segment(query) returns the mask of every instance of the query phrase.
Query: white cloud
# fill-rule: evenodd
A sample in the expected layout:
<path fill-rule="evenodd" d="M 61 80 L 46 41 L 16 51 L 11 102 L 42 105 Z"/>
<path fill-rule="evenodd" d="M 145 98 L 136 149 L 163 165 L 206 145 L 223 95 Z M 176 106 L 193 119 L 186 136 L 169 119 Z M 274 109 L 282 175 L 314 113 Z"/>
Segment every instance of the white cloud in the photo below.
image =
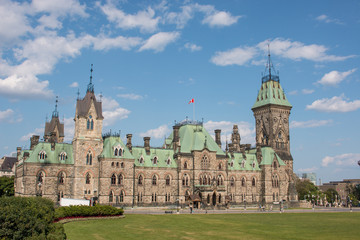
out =
<path fill-rule="evenodd" d="M 214 12 L 214 13 L 205 17 L 202 22 L 203 24 L 207 24 L 212 27 L 229 26 L 237 22 L 238 20 L 241 16 L 232 16 L 231 13 L 223 11 L 217 11 L 219 12 Z"/>
<path fill-rule="evenodd" d="M 73 83 L 68 86 L 74 88 L 80 87 L 79 86 L 78 82 L 73 82 Z"/>
<path fill-rule="evenodd" d="M 0 122 L 11 122 L 14 115 L 14 111 L 12 109 L 8 109 L 4 111 L 0 111 Z"/>
<path fill-rule="evenodd" d="M 304 43 L 287 39 L 277 38 L 273 40 L 267 40 L 262 42 L 258 44 L 258 47 L 264 51 L 267 51 L 268 45 L 270 43 L 271 50 L 271 54 L 277 55 L 282 57 L 287 58 L 294 60 L 300 60 L 304 59 L 318 62 L 327 61 L 342 61 L 354 57 L 354 55 L 346 56 L 342 56 L 328 55 L 325 53 L 329 50 L 325 46 L 321 45 L 314 44 L 306 45 Z"/>
<path fill-rule="evenodd" d="M 102 35 L 93 38 L 94 49 L 97 50 L 107 50 L 117 48 L 119 48 L 123 50 L 130 50 L 134 47 L 139 46 L 137 45 L 141 44 L 142 39 L 138 37 L 127 37 L 119 36 L 114 38 L 110 38 Z"/>
<path fill-rule="evenodd" d="M 143 99 L 143 96 L 135 94 L 131 94 L 133 93 L 129 94 L 118 94 L 117 96 L 121 98 L 132 100 L 139 100 Z"/>
<path fill-rule="evenodd" d="M 184 46 L 185 48 L 190 50 L 192 52 L 199 51 L 203 48 L 202 47 L 192 43 L 186 43 Z"/>
<path fill-rule="evenodd" d="M 344 95 L 340 95 L 342 96 L 335 96 L 330 99 L 326 98 L 321 99 L 314 101 L 311 105 L 307 105 L 306 108 L 308 110 L 314 110 L 322 112 L 348 112 L 355 111 L 360 108 L 360 100 L 348 101 L 348 99 L 346 99 Z"/>
<path fill-rule="evenodd" d="M 157 139 L 159 139 L 163 138 L 171 132 L 171 131 L 167 125 L 162 125 L 155 129 L 151 129 L 143 133 L 140 133 L 140 136 L 143 137 L 149 137 Z"/>
<path fill-rule="evenodd" d="M 57 15 L 61 16 L 64 15 L 78 15 L 83 17 L 87 17 L 88 15 L 85 11 L 86 6 L 85 5 L 81 5 L 77 0 L 58 0 L 54 1 L 44 0 L 33 0 L 32 2 L 32 6 L 36 12 L 48 12 Z"/>
<path fill-rule="evenodd" d="M 314 167 L 308 168 L 302 168 L 298 169 L 298 172 L 303 172 L 306 173 L 304 172 L 309 173 L 314 172 L 319 169 L 317 168 L 319 167 L 312 166 Z"/>
<path fill-rule="evenodd" d="M 102 98 L 103 114 L 104 118 L 103 125 L 105 126 L 109 126 L 113 124 L 117 121 L 128 118 L 128 115 L 132 112 L 127 109 L 120 107 L 118 102 L 115 100 L 111 98 L 105 97 Z"/>
<path fill-rule="evenodd" d="M 63 121 L 64 127 L 64 136 L 65 134 L 64 141 L 67 142 L 71 142 L 73 138 L 74 134 L 75 126 L 75 122 L 73 117 L 69 117 L 71 118 L 64 118 L 64 123 Z"/>
<path fill-rule="evenodd" d="M 34 135 L 40 135 L 38 136 L 43 137 L 44 132 L 44 128 L 36 128 L 34 131 L 25 135 L 20 138 L 20 141 L 28 141 L 30 140 L 30 136 L 31 137 Z"/>
<path fill-rule="evenodd" d="M 290 128 L 310 128 L 314 127 L 327 126 L 333 123 L 333 121 L 331 120 L 311 120 L 307 121 L 291 121 L 290 126 Z"/>
<path fill-rule="evenodd" d="M 255 48 L 251 47 L 247 47 L 245 48 L 236 48 L 223 52 L 217 52 L 216 51 L 215 56 L 212 57 L 210 61 L 215 64 L 220 66 L 235 65 L 240 65 L 240 66 L 245 64 L 251 59 L 255 57 L 256 53 L 257 53 Z"/>
<path fill-rule="evenodd" d="M 334 86 L 338 84 L 343 81 L 346 77 L 353 73 L 358 69 L 355 68 L 345 72 L 333 71 L 330 72 L 325 74 L 317 83 L 324 85 L 330 85 Z"/>
<path fill-rule="evenodd" d="M 235 48 L 222 52 L 216 52 L 214 56 L 209 60 L 214 64 L 222 66 L 233 65 L 243 65 L 249 62 L 253 65 L 258 65 L 263 63 L 263 61 L 254 58 L 261 56 L 263 59 L 263 53 L 267 52 L 269 43 L 271 47 L 271 54 L 297 61 L 304 60 L 308 60 L 317 62 L 330 61 L 343 61 L 347 59 L 355 57 L 355 55 L 343 56 L 327 55 L 328 48 L 324 47 L 326 46 L 316 44 L 306 45 L 304 43 L 296 41 L 292 41 L 287 39 L 275 38 L 277 39 L 263 41 L 254 46 L 241 47 Z"/>
<path fill-rule="evenodd" d="M 357 163 L 360 158 L 360 154 L 358 153 L 344 153 L 346 154 L 337 155 L 333 157 L 329 156 L 324 157 L 322 160 L 322 166 L 326 167 L 330 164 L 334 163 L 339 166 L 351 166 L 358 167 L 357 164 Z"/>
<path fill-rule="evenodd" d="M 249 143 L 253 145 L 255 144 L 255 128 L 250 123 L 242 121 L 243 122 L 218 121 L 220 122 L 212 121 L 211 120 L 203 124 L 205 128 L 215 139 L 215 137 L 214 130 L 219 129 L 221 129 L 221 139 L 223 148 L 225 148 L 226 141 L 231 142 L 231 136 L 233 129 L 233 125 L 237 123 L 238 127 L 241 139 L 241 144 L 247 144 Z"/>
<path fill-rule="evenodd" d="M 140 48 L 139 51 L 148 50 L 153 50 L 156 52 L 160 52 L 164 50 L 167 45 L 175 41 L 179 38 L 180 34 L 179 32 L 160 32 L 153 35 L 148 39 L 145 42 Z"/>
<path fill-rule="evenodd" d="M 314 93 L 315 90 L 311 89 L 302 89 L 302 93 L 305 94 L 310 94 Z"/>
<path fill-rule="evenodd" d="M 150 7 L 147 8 L 147 10 L 140 11 L 135 14 L 127 14 L 121 10 L 116 8 L 117 7 L 110 3 L 101 6 L 100 3 L 96 3 L 107 17 L 110 22 L 115 22 L 119 28 L 125 29 L 129 29 L 138 28 L 144 32 L 153 32 L 157 30 L 160 19 L 160 17 L 155 17 L 155 11 Z"/>
<path fill-rule="evenodd" d="M 174 12 L 167 13 L 165 16 L 165 18 L 169 23 L 176 24 L 179 29 L 185 28 L 184 27 L 188 21 L 194 17 L 194 9 L 191 5 L 187 5 L 182 7 L 181 6 L 182 11 L 178 13 Z"/>
<path fill-rule="evenodd" d="M 334 18 L 330 18 L 330 17 L 324 14 L 322 14 L 315 18 L 316 20 L 322 22 L 329 23 L 344 24 L 339 20 Z"/>
<path fill-rule="evenodd" d="M 293 90 L 293 91 L 288 92 L 288 95 L 297 95 L 298 93 L 298 91 L 297 90 Z"/>

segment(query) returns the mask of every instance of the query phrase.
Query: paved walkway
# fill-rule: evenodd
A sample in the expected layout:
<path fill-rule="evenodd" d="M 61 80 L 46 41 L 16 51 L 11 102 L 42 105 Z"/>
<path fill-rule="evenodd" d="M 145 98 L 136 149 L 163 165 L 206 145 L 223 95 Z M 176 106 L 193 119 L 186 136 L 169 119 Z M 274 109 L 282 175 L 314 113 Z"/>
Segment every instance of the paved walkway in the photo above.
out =
<path fill-rule="evenodd" d="M 263 213 L 280 213 L 279 209 L 274 210 L 270 211 L 268 210 L 264 211 L 260 211 L 254 208 L 249 208 L 245 210 L 242 208 L 231 208 L 224 210 L 211 210 L 193 209 L 193 214 L 222 214 L 243 213 L 241 214 L 256 213 L 260 214 Z M 288 213 L 302 213 L 309 212 L 307 213 L 316 212 L 360 212 L 360 208 L 358 207 L 351 210 L 349 208 L 321 207 L 317 207 L 314 209 L 284 209 L 283 212 Z M 176 209 L 156 208 L 147 208 L 143 208 L 125 209 L 124 212 L 126 214 L 177 214 Z M 180 209 L 178 214 L 190 214 L 190 209 Z"/>

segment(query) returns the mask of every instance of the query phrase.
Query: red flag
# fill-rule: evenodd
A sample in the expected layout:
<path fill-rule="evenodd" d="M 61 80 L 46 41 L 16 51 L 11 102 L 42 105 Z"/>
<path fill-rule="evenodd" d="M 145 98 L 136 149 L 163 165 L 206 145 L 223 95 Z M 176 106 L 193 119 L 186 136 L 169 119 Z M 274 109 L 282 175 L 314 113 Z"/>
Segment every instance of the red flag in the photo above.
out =
<path fill-rule="evenodd" d="M 193 103 L 194 103 L 194 98 L 192 98 L 189 102 L 188 104 Z"/>

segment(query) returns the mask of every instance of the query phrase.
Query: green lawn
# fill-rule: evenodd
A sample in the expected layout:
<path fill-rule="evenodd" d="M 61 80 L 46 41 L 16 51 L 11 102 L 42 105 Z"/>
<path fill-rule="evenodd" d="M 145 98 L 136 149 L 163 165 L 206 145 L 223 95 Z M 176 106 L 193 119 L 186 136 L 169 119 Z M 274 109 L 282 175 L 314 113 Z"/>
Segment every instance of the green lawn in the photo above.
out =
<path fill-rule="evenodd" d="M 197 215 L 127 215 L 122 219 L 109 219 L 72 222 L 64 225 L 67 236 L 69 240 L 94 239 L 194 239 L 198 240 L 203 239 L 328 239 L 360 239 L 360 213 L 265 213 L 263 214 L 219 214 Z"/>

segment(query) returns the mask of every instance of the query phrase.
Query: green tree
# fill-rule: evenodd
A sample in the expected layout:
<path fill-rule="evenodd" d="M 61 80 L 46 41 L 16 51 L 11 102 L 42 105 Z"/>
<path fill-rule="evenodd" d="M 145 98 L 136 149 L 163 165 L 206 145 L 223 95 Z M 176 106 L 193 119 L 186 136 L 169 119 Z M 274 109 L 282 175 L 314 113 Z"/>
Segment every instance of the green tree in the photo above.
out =
<path fill-rule="evenodd" d="M 298 198 L 301 200 L 308 200 L 313 199 L 313 196 L 317 196 L 319 193 L 318 188 L 311 182 L 307 179 L 299 179 L 299 177 L 296 181 L 296 189 L 298 193 Z"/>
<path fill-rule="evenodd" d="M 326 198 L 329 203 L 333 204 L 336 200 L 337 199 L 339 200 L 340 198 L 338 193 L 335 189 L 331 189 L 331 188 L 325 191 Z"/>
<path fill-rule="evenodd" d="M 1 177 L 0 178 L 0 197 L 5 196 L 14 196 L 14 177 L 11 177 L 3 176 Z"/>

